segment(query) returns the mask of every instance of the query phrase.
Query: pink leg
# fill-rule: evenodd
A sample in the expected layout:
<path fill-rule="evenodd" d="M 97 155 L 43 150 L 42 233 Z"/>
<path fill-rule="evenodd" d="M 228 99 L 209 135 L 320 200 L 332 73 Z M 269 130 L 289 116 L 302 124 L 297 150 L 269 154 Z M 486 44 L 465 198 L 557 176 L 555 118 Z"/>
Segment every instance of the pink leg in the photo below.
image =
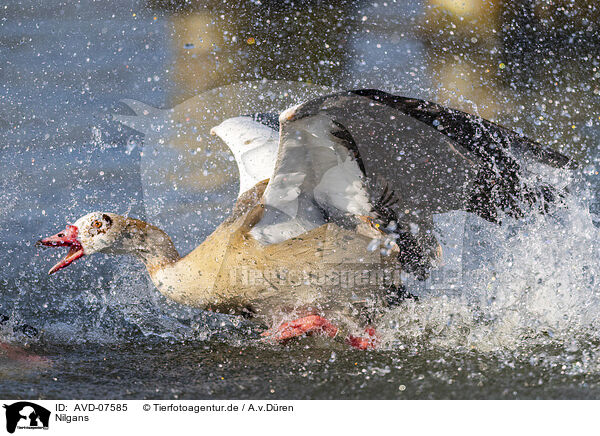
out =
<path fill-rule="evenodd" d="M 317 332 L 323 333 L 332 338 L 336 336 L 338 328 L 328 320 L 318 315 L 311 315 L 281 324 L 277 329 L 272 329 L 262 333 L 267 339 L 277 341 L 285 341 L 306 334 Z M 376 331 L 373 327 L 366 327 L 364 337 L 349 335 L 346 339 L 346 343 L 351 346 L 360 350 L 375 349 L 378 345 L 379 341 Z"/>
<path fill-rule="evenodd" d="M 351 346 L 358 349 L 362 350 L 373 349 L 377 347 L 379 341 L 377 335 L 376 330 L 372 327 L 367 327 L 365 330 L 366 337 L 361 337 L 350 335 L 346 338 L 346 343 Z"/>
<path fill-rule="evenodd" d="M 330 337 L 335 337 L 338 331 L 338 328 L 326 319 L 317 315 L 310 315 L 305 317 L 281 324 L 275 331 L 270 330 L 262 334 L 270 339 L 278 341 L 283 341 L 309 333 L 316 332 L 321 332 Z"/>

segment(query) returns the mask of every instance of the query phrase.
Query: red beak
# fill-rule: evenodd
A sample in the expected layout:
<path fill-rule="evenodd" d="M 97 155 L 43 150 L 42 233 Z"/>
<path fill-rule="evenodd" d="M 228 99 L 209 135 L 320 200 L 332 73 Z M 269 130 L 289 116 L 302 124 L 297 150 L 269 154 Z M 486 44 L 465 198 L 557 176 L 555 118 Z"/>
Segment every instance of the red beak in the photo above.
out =
<path fill-rule="evenodd" d="M 51 268 L 48 274 L 52 274 L 57 271 L 67 266 L 77 259 L 84 255 L 84 250 L 81 244 L 77 238 L 78 234 L 78 227 L 68 224 L 65 230 L 49 237 L 39 240 L 36 245 L 40 245 L 54 247 L 66 246 L 70 247 L 68 254 L 59 262 L 55 266 Z"/>

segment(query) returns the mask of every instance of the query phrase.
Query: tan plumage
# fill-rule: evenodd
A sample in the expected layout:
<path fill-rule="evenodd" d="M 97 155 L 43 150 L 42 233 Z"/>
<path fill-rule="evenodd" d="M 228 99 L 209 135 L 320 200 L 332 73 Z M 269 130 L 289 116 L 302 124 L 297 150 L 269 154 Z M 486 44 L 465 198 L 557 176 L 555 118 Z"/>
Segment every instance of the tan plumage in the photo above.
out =
<path fill-rule="evenodd" d="M 263 181 L 240 197 L 230 217 L 224 222 L 200 245 L 185 257 L 157 266 L 161 261 L 144 259 L 153 282 L 164 295 L 183 304 L 234 314 L 249 313 L 269 325 L 283 313 L 295 312 L 299 314 L 314 313 L 324 314 L 339 321 L 357 310 L 366 313 L 382 304 L 381 297 L 386 290 L 381 282 L 354 286 L 348 278 L 364 271 L 375 277 L 374 272 L 387 270 L 389 278 L 395 273 L 398 282 L 399 271 L 395 256 L 380 257 L 379 252 L 366 250 L 373 237 L 367 229 L 348 230 L 331 223 L 326 224 L 290 240 L 266 246 L 261 245 L 249 232 L 260 219 L 263 209 L 260 201 L 267 182 Z M 149 241 L 158 239 L 150 235 L 163 231 L 148 225 Z M 341 278 L 344 273 L 348 279 Z"/>

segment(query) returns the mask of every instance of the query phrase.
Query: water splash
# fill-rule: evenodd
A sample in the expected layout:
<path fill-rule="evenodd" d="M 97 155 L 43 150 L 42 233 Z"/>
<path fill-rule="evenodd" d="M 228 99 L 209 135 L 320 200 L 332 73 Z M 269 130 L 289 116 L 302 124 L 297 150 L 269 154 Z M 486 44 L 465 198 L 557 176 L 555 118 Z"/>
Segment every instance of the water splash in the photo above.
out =
<path fill-rule="evenodd" d="M 593 217 L 585 203 L 576 198 L 586 198 L 585 193 L 575 192 L 566 201 L 565 206 L 548 215 L 533 214 L 520 222 L 511 222 L 499 228 L 472 217 L 467 218 L 465 233 L 467 240 L 463 248 L 463 285 L 460 292 L 422 298 L 419 303 L 410 302 L 386 315 L 384 322 L 386 339 L 391 348 L 407 342 L 428 342 L 447 349 L 476 350 L 482 352 L 503 352 L 521 349 L 532 350 L 539 346 L 551 345 L 560 348 L 559 355 L 568 361 L 570 353 L 584 348 L 593 355 L 599 355 L 600 290 L 597 283 L 600 273 L 600 232 L 593 224 Z M 589 371 L 592 359 L 587 359 Z"/>
<path fill-rule="evenodd" d="M 445 223 L 438 223 L 438 228 L 447 243 L 445 273 L 453 273 L 451 287 L 431 286 L 418 303 L 409 301 L 385 315 L 380 324 L 385 348 L 394 353 L 402 353 L 412 345 L 495 354 L 524 350 L 536 364 L 565 365 L 568 371 L 598 371 L 600 306 L 598 283 L 600 264 L 599 229 L 592 224 L 598 217 L 590 212 L 586 202 L 577 198 L 596 198 L 583 188 L 573 187 L 565 207 L 545 216 L 534 214 L 519 222 L 507 220 L 503 227 L 495 226 L 467 214 L 457 215 Z M 159 294 L 150 284 L 143 268 L 132 261 L 99 257 L 74 272 L 81 279 L 72 283 L 38 280 L 39 272 L 47 266 L 37 257 L 19 269 L 35 271 L 35 281 L 28 276 L 15 278 L 4 287 L 16 296 L 13 302 L 18 313 L 32 313 L 38 303 L 35 299 L 42 287 L 49 308 L 42 313 L 43 341 L 54 343 L 122 343 L 155 338 L 168 341 L 203 340 L 218 338 L 230 344 L 238 344 L 253 335 L 252 327 L 241 319 L 211 314 L 174 304 Z M 234 186 L 225 194 L 212 186 L 216 174 L 228 176 L 217 180 L 222 185 L 235 185 L 224 169 L 231 169 L 233 165 L 226 154 L 212 145 L 218 153 L 211 153 L 209 128 L 219 123 L 212 108 L 204 107 L 207 101 L 219 101 L 226 107 L 233 97 L 250 95 L 244 88 L 233 88 L 223 95 L 218 90 L 169 110 L 161 110 L 130 100 L 126 101 L 137 115 L 116 117 L 120 122 L 146 134 L 142 145 L 133 139 L 114 151 L 126 154 L 142 148 L 142 183 L 147 219 L 167 229 L 183 252 L 196 246 L 221 218 L 223 198 L 238 191 Z M 289 91 L 258 89 L 249 84 L 256 98 L 267 96 L 263 103 L 265 110 L 306 98 L 307 89 Z M 189 165 L 178 158 L 191 150 L 202 162 L 192 168 L 204 168 L 205 173 L 189 171 Z M 18 195 L 7 190 L 2 213 L 9 213 Z M 543 174 L 555 184 L 563 174 Z M 214 162 L 216 155 L 222 160 L 222 165 L 204 166 L 206 162 Z M 162 170 L 178 171 L 174 177 L 164 178 Z M 315 344 L 330 345 L 326 340 Z"/>

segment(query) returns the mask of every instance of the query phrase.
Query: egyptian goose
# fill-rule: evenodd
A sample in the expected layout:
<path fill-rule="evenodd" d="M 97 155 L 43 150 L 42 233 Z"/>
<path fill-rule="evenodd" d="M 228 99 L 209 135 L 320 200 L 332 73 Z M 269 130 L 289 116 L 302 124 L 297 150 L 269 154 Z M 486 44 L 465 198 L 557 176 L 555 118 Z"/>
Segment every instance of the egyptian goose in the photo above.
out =
<path fill-rule="evenodd" d="M 397 301 L 402 289 L 398 273 L 403 270 L 424 278 L 442 253 L 432 231 L 432 214 L 464 209 L 497 224 L 506 216 L 520 218 L 529 208 L 544 212 L 564 194 L 560 189 L 541 182 L 528 163 L 559 168 L 568 167 L 568 158 L 482 118 L 425 101 L 396 96 L 375 90 L 359 90 L 332 94 L 302 103 L 281 113 L 278 127 L 270 114 L 226 120 L 212 130 L 232 148 L 242 175 L 240 195 L 229 217 L 204 242 L 185 257 L 181 257 L 166 232 L 148 223 L 110 213 L 94 212 L 84 216 L 58 234 L 38 241 L 45 246 L 70 246 L 69 254 L 50 270 L 50 275 L 85 255 L 96 253 L 133 254 L 146 265 L 149 275 L 160 292 L 179 303 L 232 314 L 245 314 L 272 328 L 264 333 L 269 339 L 282 340 L 317 331 L 361 349 L 374 347 L 378 341 L 374 329 L 367 327 L 378 313 Z M 272 133 L 280 131 L 276 157 Z"/>

